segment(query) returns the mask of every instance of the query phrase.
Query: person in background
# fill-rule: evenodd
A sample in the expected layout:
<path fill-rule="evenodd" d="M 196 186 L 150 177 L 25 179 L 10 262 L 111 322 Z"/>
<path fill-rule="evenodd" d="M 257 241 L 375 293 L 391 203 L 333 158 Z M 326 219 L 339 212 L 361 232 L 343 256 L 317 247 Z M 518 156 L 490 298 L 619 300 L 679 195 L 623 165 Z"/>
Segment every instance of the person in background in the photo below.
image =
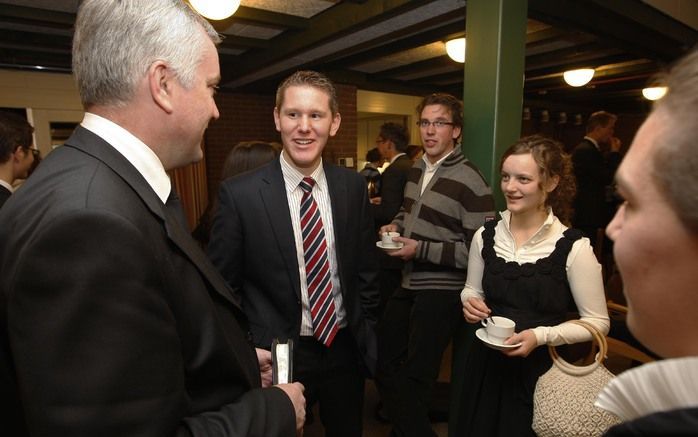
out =
<path fill-rule="evenodd" d="M 405 261 L 401 285 L 389 299 L 379 327 L 379 366 L 376 380 L 386 414 L 393 424 L 393 436 L 435 436 L 428 417 L 428 407 L 433 386 L 438 375 L 443 354 L 461 317 L 459 294 L 465 280 L 469 245 L 474 233 L 489 217 L 493 217 L 494 201 L 489 187 L 477 167 L 464 157 L 457 144 L 463 124 L 462 103 L 449 94 L 431 94 L 423 99 L 417 109 L 419 129 L 425 150 L 424 158 L 415 164 L 405 187 L 403 206 L 390 224 L 382 226 L 381 232 L 396 231 L 403 235 L 392 239 L 404 245 L 401 249 L 388 251 L 389 255 Z"/>
<path fill-rule="evenodd" d="M 0 421 L 12 436 L 290 436 L 303 431 L 306 404 L 301 383 L 271 386 L 271 354 L 255 350 L 248 340 L 248 322 L 238 301 L 180 221 L 183 212 L 165 171 L 198 162 L 204 155 L 200 147 L 207 124 L 219 116 L 214 97 L 220 74 L 216 43 L 221 40 L 211 25 L 180 0 L 83 0 L 78 8 L 72 52 L 73 70 L 86 114 L 66 143 L 52 152 L 0 212 Z"/>
<path fill-rule="evenodd" d="M 382 178 L 380 170 L 379 170 L 384 160 L 378 148 L 373 148 L 368 150 L 365 157 L 367 162 L 364 167 L 359 173 L 365 178 L 369 193 L 369 198 L 373 203 L 375 198 L 380 198 L 382 189 Z"/>
<path fill-rule="evenodd" d="M 223 164 L 220 181 L 224 181 L 227 179 L 259 167 L 278 157 L 281 146 L 276 143 L 272 143 L 260 141 L 245 141 L 237 144 L 230 150 Z M 208 206 L 200 218 L 196 227 L 192 232 L 192 236 L 205 248 L 209 241 L 212 221 L 218 206 L 216 197 Z"/>
<path fill-rule="evenodd" d="M 422 158 L 424 150 L 423 147 L 416 145 L 408 145 L 406 149 L 406 153 L 409 159 L 413 161 L 414 162 L 416 162 Z"/>
<path fill-rule="evenodd" d="M 381 175 L 382 181 L 381 196 L 371 199 L 371 209 L 373 213 L 376 229 L 380 229 L 384 225 L 389 224 L 399 211 L 404 199 L 404 189 L 407 182 L 408 174 L 414 163 L 406 156 L 405 151 L 409 135 L 406 128 L 400 124 L 388 122 L 382 125 L 376 140 L 377 147 L 383 159 L 390 163 Z M 379 311 L 382 314 L 388 299 L 393 292 L 400 286 L 403 263 L 401 259 L 383 253 L 379 255 L 380 265 L 380 272 L 379 276 L 381 300 Z"/>
<path fill-rule="evenodd" d="M 614 256 L 623 281 L 628 306 L 627 325 L 638 340 L 651 350 L 666 359 L 638 367 L 620 374 L 601 392 L 596 405 L 617 415 L 625 421 L 609 430 L 606 436 L 663 436 L 696 435 L 698 431 L 698 333 L 696 278 L 696 262 L 698 256 L 698 140 L 695 129 L 695 118 L 698 111 L 698 51 L 694 50 L 673 67 L 665 80 L 668 92 L 655 106 L 648 118 L 639 129 L 615 176 L 619 193 L 625 200 L 605 231 L 614 242 Z"/>
<path fill-rule="evenodd" d="M 274 122 L 282 138 L 283 150 L 279 158 L 255 170 L 223 182 L 219 191 L 219 208 L 215 218 L 208 250 L 209 255 L 239 298 L 250 320 L 252 341 L 258 348 L 269 349 L 274 339 L 294 341 L 293 377 L 305 385 L 308 409 L 319 403 L 319 415 L 327 437 L 361 436 L 365 377 L 374 374 L 376 355 L 374 330 L 378 301 L 375 233 L 365 180 L 355 171 L 333 165 L 321 157 L 328 140 L 337 133 L 341 121 L 335 87 L 325 75 L 312 71 L 298 71 L 285 79 L 277 89 Z"/>
<path fill-rule="evenodd" d="M 565 322 L 569 308 L 576 308 L 582 320 L 588 321 L 605 334 L 610 329 L 600 267 L 587 238 L 583 238 L 579 230 L 567 228 L 574 185 L 570 161 L 559 143 L 542 136 L 532 136 L 520 139 L 505 151 L 500 162 L 501 184 L 507 207 L 498 221 L 490 221 L 476 232 L 469 254 L 467 281 L 461 295 L 464 319 L 470 323 L 478 323 L 490 316 L 501 316 L 514 320 L 517 332 L 504 342 L 512 347 L 500 351 L 488 348 L 482 341 L 474 341 L 465 361 L 465 368 L 455 370 L 467 374 L 460 411 L 454 411 L 458 418 L 454 435 L 464 435 L 475 437 L 536 436 L 532 429 L 534 391 L 537 380 L 552 365 L 546 345 L 572 344 L 591 340 L 591 334 L 584 327 Z"/>
<path fill-rule="evenodd" d="M 617 119 L 616 115 L 603 111 L 599 111 L 590 115 L 586 128 L 586 136 L 574 149 L 572 153 L 573 168 L 576 180 L 577 193 L 573 202 L 574 212 L 572 219 L 572 225 L 583 232 L 584 236 L 590 239 L 592 247 L 596 247 L 599 230 L 604 228 L 608 222 L 607 215 L 607 198 L 606 187 L 611 185 L 613 174 L 602 152 L 602 144 L 610 144 L 610 152 L 615 152 L 612 156 L 616 156 L 621 144 L 619 139 L 614 136 L 615 126 Z"/>
<path fill-rule="evenodd" d="M 36 156 L 32 147 L 33 141 L 32 134 L 34 129 L 26 120 L 15 114 L 0 110 L 0 209 L 15 190 L 13 184 L 16 180 L 27 178 L 33 166 Z"/>

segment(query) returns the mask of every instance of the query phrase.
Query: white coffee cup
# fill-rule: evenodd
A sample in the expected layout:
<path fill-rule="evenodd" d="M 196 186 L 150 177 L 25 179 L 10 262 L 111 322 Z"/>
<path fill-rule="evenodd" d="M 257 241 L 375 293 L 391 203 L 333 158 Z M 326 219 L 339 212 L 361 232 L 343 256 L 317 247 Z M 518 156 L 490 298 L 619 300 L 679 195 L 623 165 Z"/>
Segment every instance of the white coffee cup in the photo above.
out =
<path fill-rule="evenodd" d="M 384 232 L 381 236 L 381 240 L 383 248 L 384 247 L 389 247 L 393 248 L 398 246 L 398 242 L 394 241 L 393 242 L 393 237 L 398 237 L 401 235 L 397 232 Z"/>
<path fill-rule="evenodd" d="M 481 323 L 486 329 L 488 339 L 493 343 L 503 344 L 505 340 L 513 335 L 515 331 L 515 323 L 513 320 L 499 316 L 494 316 L 482 320 Z"/>

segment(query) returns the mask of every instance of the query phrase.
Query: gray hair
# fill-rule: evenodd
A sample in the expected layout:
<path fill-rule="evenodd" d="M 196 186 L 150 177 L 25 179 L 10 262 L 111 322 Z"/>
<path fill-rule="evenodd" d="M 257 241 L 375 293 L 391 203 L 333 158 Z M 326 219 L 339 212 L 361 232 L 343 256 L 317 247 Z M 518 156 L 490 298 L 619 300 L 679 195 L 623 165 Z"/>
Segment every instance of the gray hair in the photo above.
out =
<path fill-rule="evenodd" d="M 659 188 L 685 226 L 693 233 L 698 233 L 698 140 L 695 129 L 696 118 L 698 113 L 698 49 L 694 49 L 691 53 L 683 58 L 673 67 L 665 78 L 665 83 L 668 88 L 667 94 L 655 104 L 654 112 L 662 115 L 667 124 L 660 136 L 661 143 L 656 145 L 653 162 L 653 177 Z"/>
<path fill-rule="evenodd" d="M 83 105 L 108 105 L 119 106 L 128 102 L 133 96 L 136 85 L 143 77 L 152 63 L 158 60 L 165 61 L 174 71 L 180 83 L 187 88 L 192 86 L 196 69 L 201 61 L 205 40 L 201 31 L 205 32 L 214 44 L 220 43 L 220 37 L 210 24 L 181 0 L 84 0 L 79 9 L 76 20 L 72 54 L 72 65 Z"/>

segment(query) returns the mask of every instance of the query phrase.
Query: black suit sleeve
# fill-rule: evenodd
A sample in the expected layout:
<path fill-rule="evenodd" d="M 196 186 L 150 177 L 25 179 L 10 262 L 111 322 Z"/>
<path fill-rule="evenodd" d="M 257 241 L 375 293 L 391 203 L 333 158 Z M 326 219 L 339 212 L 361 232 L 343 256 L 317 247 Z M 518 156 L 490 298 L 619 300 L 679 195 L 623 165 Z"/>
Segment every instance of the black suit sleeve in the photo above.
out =
<path fill-rule="evenodd" d="M 196 395 L 187 384 L 187 367 L 202 364 L 186 362 L 180 333 L 192 329 L 191 320 L 176 312 L 172 303 L 180 289 L 167 288 L 173 278 L 166 279 L 167 254 L 152 245 L 163 236 L 154 237 L 124 218 L 111 213 L 79 211 L 62 215 L 37 232 L 18 256 L 9 284 L 7 309 L 9 338 L 14 357 L 19 391 L 31 435 L 108 436 L 161 436 L 172 435 L 271 436 L 294 435 L 295 423 L 291 401 L 277 388 L 250 390 L 243 380 L 238 395 L 231 401 L 218 403 L 207 397 L 207 405 L 191 405 Z M 202 337 L 199 352 L 209 346 Z M 217 370 L 213 368 L 209 377 L 218 378 Z"/>
<path fill-rule="evenodd" d="M 207 254 L 234 292 L 240 295 L 243 282 L 243 276 L 242 268 L 244 263 L 241 258 L 244 251 L 244 238 L 243 229 L 237 209 L 236 203 L 227 183 L 222 183 L 219 190 L 219 204 L 213 222 L 209 244 L 207 248 Z"/>
<path fill-rule="evenodd" d="M 376 227 L 391 223 L 393 219 L 398 213 L 403 202 L 404 194 L 404 188 L 407 181 L 407 170 L 402 168 L 402 163 L 396 161 L 387 168 L 382 177 L 381 205 L 372 205 L 372 208 Z"/>

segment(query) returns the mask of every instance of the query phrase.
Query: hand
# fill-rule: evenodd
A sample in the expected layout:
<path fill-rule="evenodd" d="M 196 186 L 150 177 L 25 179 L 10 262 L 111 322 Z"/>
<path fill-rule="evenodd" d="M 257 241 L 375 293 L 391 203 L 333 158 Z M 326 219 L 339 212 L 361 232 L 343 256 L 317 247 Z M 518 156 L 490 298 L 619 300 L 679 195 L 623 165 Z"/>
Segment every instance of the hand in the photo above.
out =
<path fill-rule="evenodd" d="M 290 399 L 293 405 L 296 418 L 296 436 L 302 436 L 305 421 L 306 405 L 306 401 L 303 393 L 304 391 L 304 386 L 298 382 L 287 384 L 282 384 L 275 386 L 284 391 Z"/>
<path fill-rule="evenodd" d="M 259 365 L 262 387 L 270 387 L 272 384 L 272 374 L 273 370 L 272 361 L 272 357 L 271 352 L 260 348 L 255 349 Z"/>
<path fill-rule="evenodd" d="M 465 320 L 470 323 L 477 323 L 486 318 L 490 316 L 491 311 L 483 299 L 474 297 L 470 297 L 465 301 L 463 303 L 463 312 Z"/>
<path fill-rule="evenodd" d="M 506 355 L 512 357 L 517 356 L 526 357 L 538 346 L 535 334 L 530 328 L 519 333 L 516 333 L 507 339 L 503 344 L 511 344 L 522 343 L 518 348 L 508 349 L 501 351 Z"/>
<path fill-rule="evenodd" d="M 610 151 L 612 152 L 616 152 L 620 151 L 621 145 L 622 144 L 620 139 L 616 137 L 612 137 L 610 141 Z"/>
<path fill-rule="evenodd" d="M 388 251 L 387 254 L 394 257 L 399 257 L 405 261 L 409 261 L 415 257 L 418 243 L 416 240 L 411 239 L 404 237 L 393 237 L 393 241 L 403 243 L 403 247 L 399 249 L 395 250 Z"/>
<path fill-rule="evenodd" d="M 384 225 L 380 227 L 379 234 L 379 238 L 383 233 L 388 232 L 398 232 L 398 228 L 397 225 L 391 223 L 391 224 Z"/>
<path fill-rule="evenodd" d="M 379 205 L 381 204 L 382 198 L 379 196 L 377 196 L 369 199 L 370 203 L 375 205 Z"/>

